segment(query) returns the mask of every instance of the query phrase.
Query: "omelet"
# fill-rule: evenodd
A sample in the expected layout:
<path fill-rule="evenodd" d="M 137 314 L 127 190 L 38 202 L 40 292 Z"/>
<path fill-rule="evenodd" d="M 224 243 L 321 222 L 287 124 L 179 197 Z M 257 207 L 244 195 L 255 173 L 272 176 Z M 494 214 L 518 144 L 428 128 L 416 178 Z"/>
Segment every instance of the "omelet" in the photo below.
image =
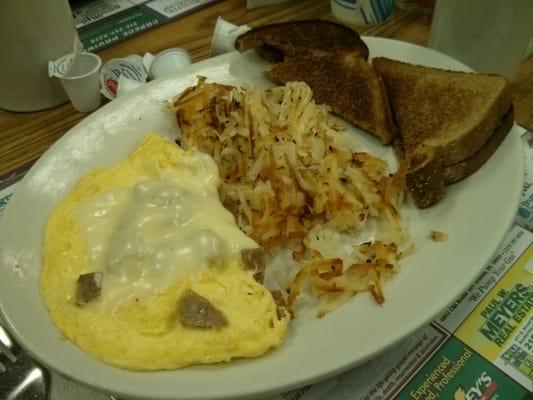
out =
<path fill-rule="evenodd" d="M 219 180 L 217 167 L 211 157 L 194 149 L 185 151 L 155 133 L 146 136 L 130 156 L 110 168 L 95 170 L 79 180 L 73 188 L 51 213 L 46 226 L 43 248 L 43 266 L 40 285 L 42 297 L 53 321 L 64 336 L 88 353 L 108 364 L 132 370 L 174 369 L 193 364 L 227 362 L 235 358 L 259 356 L 282 344 L 290 318 L 289 313 L 260 282 L 262 251 L 255 242 L 238 229 L 233 216 L 222 206 L 218 197 Z"/>

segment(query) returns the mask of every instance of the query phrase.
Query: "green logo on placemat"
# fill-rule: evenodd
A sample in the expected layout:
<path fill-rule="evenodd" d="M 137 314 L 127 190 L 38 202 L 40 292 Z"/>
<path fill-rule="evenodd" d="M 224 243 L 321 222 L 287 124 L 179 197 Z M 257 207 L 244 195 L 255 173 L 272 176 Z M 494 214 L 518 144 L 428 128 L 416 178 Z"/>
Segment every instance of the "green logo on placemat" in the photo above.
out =
<path fill-rule="evenodd" d="M 527 390 L 479 355 L 473 350 L 454 337 L 450 338 L 441 348 L 421 369 L 399 394 L 397 400 L 435 400 L 439 399 L 462 400 L 499 400 L 522 399 L 527 394 Z"/>

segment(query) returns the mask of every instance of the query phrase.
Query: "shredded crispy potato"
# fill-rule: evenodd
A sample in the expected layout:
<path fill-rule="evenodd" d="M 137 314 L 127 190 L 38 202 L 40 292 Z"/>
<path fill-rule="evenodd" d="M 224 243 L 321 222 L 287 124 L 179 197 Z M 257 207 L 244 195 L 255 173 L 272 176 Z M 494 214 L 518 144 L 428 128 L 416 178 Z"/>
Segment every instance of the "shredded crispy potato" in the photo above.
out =
<path fill-rule="evenodd" d="M 313 293 L 319 297 L 319 316 L 331 311 L 359 292 L 368 291 L 379 304 L 384 302 L 382 281 L 393 274 L 402 255 L 401 247 L 407 239 L 399 211 L 404 195 L 405 167 L 401 165 L 396 173 L 388 174 L 386 162 L 367 153 L 353 151 L 340 139 L 344 128 L 328 111 L 327 107 L 315 104 L 311 90 L 305 83 L 293 82 L 281 87 L 266 89 L 247 87 L 239 88 L 206 82 L 201 77 L 198 84 L 185 90 L 175 101 L 172 107 L 181 131 L 180 145 L 187 149 L 195 146 L 212 156 L 218 165 L 223 183 L 220 190 L 221 201 L 235 215 L 240 228 L 265 248 L 272 250 L 286 245 L 293 250 L 293 259 L 299 263 L 299 269 L 284 288 L 287 306 L 292 306 L 305 286 L 310 283 Z M 379 232 L 370 242 L 356 243 L 356 235 L 371 224 L 378 225 Z"/>

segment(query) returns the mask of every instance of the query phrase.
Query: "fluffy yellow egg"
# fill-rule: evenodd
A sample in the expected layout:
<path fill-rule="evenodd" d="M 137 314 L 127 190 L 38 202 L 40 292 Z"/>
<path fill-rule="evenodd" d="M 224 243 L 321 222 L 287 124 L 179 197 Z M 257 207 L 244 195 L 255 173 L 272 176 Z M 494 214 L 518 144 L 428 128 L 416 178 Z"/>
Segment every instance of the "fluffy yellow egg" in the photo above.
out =
<path fill-rule="evenodd" d="M 138 370 L 174 369 L 192 364 L 226 362 L 234 358 L 259 356 L 282 343 L 290 316 L 277 304 L 269 291 L 253 278 L 254 272 L 246 268 L 240 258 L 241 252 L 256 248 L 256 244 L 238 229 L 232 215 L 220 205 L 217 190 L 220 183 L 216 166 L 210 157 L 195 150 L 185 151 L 156 134 L 149 134 L 130 156 L 110 168 L 96 170 L 81 179 L 53 211 L 47 223 L 43 248 L 43 267 L 41 279 L 41 293 L 52 319 L 64 336 L 90 354 L 107 363 L 124 368 Z M 89 292 L 80 295 L 81 275 L 89 279 Z"/>

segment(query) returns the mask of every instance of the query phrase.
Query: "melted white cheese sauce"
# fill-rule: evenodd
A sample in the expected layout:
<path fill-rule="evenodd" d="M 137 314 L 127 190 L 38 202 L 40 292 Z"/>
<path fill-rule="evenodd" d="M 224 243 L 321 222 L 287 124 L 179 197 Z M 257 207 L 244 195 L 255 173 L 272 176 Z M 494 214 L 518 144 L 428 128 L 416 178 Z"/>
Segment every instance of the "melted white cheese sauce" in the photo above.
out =
<path fill-rule="evenodd" d="M 217 190 L 219 183 L 218 171 L 214 162 L 209 156 L 198 153 L 188 157 L 185 167 L 169 172 L 163 170 L 158 180 L 147 180 L 140 177 L 137 183 L 131 187 L 105 190 L 80 204 L 76 212 L 83 241 L 87 249 L 88 272 L 103 271 L 104 275 L 102 291 L 102 303 L 114 307 L 126 300 L 148 293 L 161 292 L 185 276 L 195 277 L 204 266 L 226 262 L 235 257 L 240 257 L 241 249 L 258 247 L 256 243 L 238 228 L 231 213 L 224 208 L 219 199 Z"/>

